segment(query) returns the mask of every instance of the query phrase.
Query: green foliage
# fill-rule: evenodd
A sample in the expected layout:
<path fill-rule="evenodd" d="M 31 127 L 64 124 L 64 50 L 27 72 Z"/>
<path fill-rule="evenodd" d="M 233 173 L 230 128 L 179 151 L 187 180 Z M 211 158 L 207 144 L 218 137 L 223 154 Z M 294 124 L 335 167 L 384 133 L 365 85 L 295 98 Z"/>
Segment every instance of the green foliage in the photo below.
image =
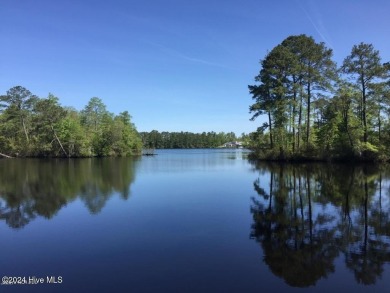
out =
<path fill-rule="evenodd" d="M 359 109 L 364 131 L 364 143 L 368 142 L 370 118 L 369 108 L 373 109 L 369 104 L 374 98 L 375 94 L 375 90 L 370 92 L 370 89 L 375 89 L 378 79 L 385 77 L 386 69 L 387 67 L 381 64 L 381 61 L 379 51 L 375 50 L 372 44 L 359 43 L 361 44 L 353 46 L 351 53 L 348 57 L 346 57 L 343 63 L 342 70 L 345 73 L 350 75 L 356 79 L 356 84 L 360 90 L 361 94 L 360 106 Z"/>
<path fill-rule="evenodd" d="M 332 51 L 322 43 L 316 43 L 313 38 L 303 35 L 289 37 L 270 51 L 261 63 L 260 74 L 254 78 L 259 84 L 249 86 L 249 91 L 255 101 L 249 108 L 253 120 L 260 116 L 266 116 L 266 120 L 260 128 L 265 132 L 261 136 L 261 140 L 251 142 L 260 158 L 277 159 L 313 159 L 317 160 L 342 159 L 385 160 L 390 157 L 386 147 L 390 141 L 389 128 L 390 98 L 390 63 L 381 64 L 379 54 L 372 45 L 362 43 L 353 47 L 351 55 L 346 58 L 338 71 L 332 59 Z M 356 80 L 354 84 L 345 79 L 339 73 L 344 73 L 346 78 L 351 77 Z"/>
<path fill-rule="evenodd" d="M 2 119 L 7 125 L 2 129 L 6 131 L 3 134 L 6 140 L 6 144 L 11 152 L 23 155 L 28 154 L 30 147 L 31 114 L 31 112 L 38 98 L 25 88 L 20 86 L 15 86 L 7 91 L 6 95 L 0 96 L 0 108 L 2 112 Z"/>
<path fill-rule="evenodd" d="M 48 99 L 40 99 L 34 104 L 32 119 L 32 133 L 34 142 L 33 145 L 33 150 L 31 151 L 31 155 L 40 156 L 49 156 L 53 154 L 57 156 L 67 155 L 66 151 L 62 148 L 61 142 L 58 138 L 57 133 L 59 124 L 66 115 L 66 111 L 59 105 L 58 98 L 49 93 Z"/>
<path fill-rule="evenodd" d="M 68 109 L 65 116 L 58 125 L 58 135 L 63 145 L 67 152 L 68 156 L 73 157 L 86 157 L 92 155 L 89 144 L 90 144 L 88 138 L 85 134 L 85 131 L 81 123 L 80 115 L 76 110 Z"/>
<path fill-rule="evenodd" d="M 106 107 L 100 98 L 94 97 L 90 99 L 90 100 L 83 110 L 81 112 L 81 120 L 86 129 L 91 130 L 97 132 L 102 123 L 104 116 L 109 114 L 107 110 L 106 111 Z"/>
<path fill-rule="evenodd" d="M 126 110 L 117 116 L 108 112 L 103 102 L 97 97 L 92 98 L 81 112 L 71 108 L 64 108 L 59 103 L 59 99 L 50 93 L 46 99 L 41 99 L 33 95 L 25 88 L 18 86 L 9 90 L 6 95 L 0 97 L 1 106 L 0 123 L 0 153 L 12 156 L 59 157 L 119 156 L 126 156 L 140 154 L 142 147 L 141 139 L 134 125 L 131 121 L 131 116 Z"/>
<path fill-rule="evenodd" d="M 255 79 L 260 85 L 250 85 L 249 90 L 255 102 L 249 109 L 253 115 L 251 121 L 263 114 L 267 114 L 267 122 L 263 125 L 269 129 L 270 149 L 277 148 L 280 152 L 299 151 L 303 140 L 306 148 L 315 140 L 312 129 L 313 101 L 317 96 L 332 88 L 332 82 L 336 75 L 335 63 L 331 60 L 332 51 L 326 48 L 323 43 L 316 44 L 314 39 L 305 35 L 289 37 L 271 51 L 261 63 L 262 67 L 259 74 Z"/>

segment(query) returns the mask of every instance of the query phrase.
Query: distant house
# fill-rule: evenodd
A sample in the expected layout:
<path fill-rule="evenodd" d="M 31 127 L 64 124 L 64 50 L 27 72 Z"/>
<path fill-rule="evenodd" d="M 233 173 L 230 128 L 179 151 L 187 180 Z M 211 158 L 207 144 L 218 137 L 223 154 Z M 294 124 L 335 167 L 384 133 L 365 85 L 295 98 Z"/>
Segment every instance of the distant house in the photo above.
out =
<path fill-rule="evenodd" d="M 242 148 L 243 146 L 242 142 L 235 141 L 233 142 L 228 142 L 223 145 L 224 148 Z"/>

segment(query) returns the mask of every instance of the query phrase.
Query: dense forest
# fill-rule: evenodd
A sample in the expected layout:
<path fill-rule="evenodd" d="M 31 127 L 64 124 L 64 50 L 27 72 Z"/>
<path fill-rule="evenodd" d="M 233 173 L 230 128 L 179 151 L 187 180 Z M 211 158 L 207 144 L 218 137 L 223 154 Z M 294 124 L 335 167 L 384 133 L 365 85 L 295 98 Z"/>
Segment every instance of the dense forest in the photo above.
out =
<path fill-rule="evenodd" d="M 212 148 L 221 147 L 224 143 L 232 142 L 237 140 L 235 133 L 231 132 L 227 133 L 222 132 L 218 133 L 214 132 L 193 133 L 189 132 L 159 132 L 155 130 L 149 132 L 140 132 L 141 137 L 144 148 L 156 149 L 160 149 L 164 148 L 166 149 L 189 148 Z"/>
<path fill-rule="evenodd" d="M 311 37 L 304 35 L 288 37 L 270 51 L 261 62 L 261 70 L 255 78 L 256 84 L 248 86 L 254 102 L 250 107 L 253 120 L 260 116 L 266 117 L 266 121 L 251 136 L 251 147 L 255 149 L 256 158 L 285 160 L 292 159 L 350 159 L 387 161 L 390 157 L 390 149 L 386 147 L 390 142 L 390 63 L 382 63 L 379 51 L 374 49 L 372 44 L 361 43 L 352 47 L 350 55 L 346 57 L 339 68 L 332 59 L 332 49 L 327 48 L 324 43 L 318 43 Z"/>
<path fill-rule="evenodd" d="M 127 110 L 116 115 L 109 112 L 102 100 L 96 97 L 91 98 L 83 110 L 78 111 L 73 108 L 61 106 L 58 98 L 51 94 L 46 98 L 39 98 L 22 86 L 15 86 L 7 91 L 5 95 L 0 95 L 0 150 L 1 156 L 20 157 L 80 157 L 103 156 L 126 156 L 141 153 L 142 143 L 134 125 L 131 121 L 131 117 Z"/>

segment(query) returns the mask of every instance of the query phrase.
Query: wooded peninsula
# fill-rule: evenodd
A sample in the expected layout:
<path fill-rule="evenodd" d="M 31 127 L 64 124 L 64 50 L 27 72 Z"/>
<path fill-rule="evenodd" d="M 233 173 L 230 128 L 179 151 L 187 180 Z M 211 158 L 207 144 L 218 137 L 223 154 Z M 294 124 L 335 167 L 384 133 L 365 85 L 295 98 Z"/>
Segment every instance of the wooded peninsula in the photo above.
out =
<path fill-rule="evenodd" d="M 126 110 L 118 115 L 108 112 L 102 100 L 96 97 L 91 98 L 83 110 L 78 111 L 70 107 L 62 107 L 59 103 L 59 99 L 50 93 L 47 98 L 39 98 L 22 86 L 17 86 L 8 90 L 5 95 L 0 96 L 0 151 L 2 157 L 81 157 L 104 156 L 126 156 L 140 154 L 142 149 L 141 139 L 134 125 L 131 121 L 131 116 Z"/>
<path fill-rule="evenodd" d="M 390 157 L 390 126 L 389 116 L 390 110 L 390 62 L 382 63 L 379 51 L 375 50 L 372 44 L 361 43 L 354 46 L 339 68 L 332 59 L 332 49 L 327 48 L 324 43 L 316 43 L 313 38 L 305 35 L 297 35 L 288 37 L 270 51 L 261 62 L 261 70 L 255 78 L 256 84 L 248 86 L 254 102 L 249 109 L 253 120 L 260 116 L 266 116 L 265 122 L 255 132 L 250 134 L 250 147 L 254 149 L 254 158 L 276 160 L 341 160 L 388 161 Z"/>

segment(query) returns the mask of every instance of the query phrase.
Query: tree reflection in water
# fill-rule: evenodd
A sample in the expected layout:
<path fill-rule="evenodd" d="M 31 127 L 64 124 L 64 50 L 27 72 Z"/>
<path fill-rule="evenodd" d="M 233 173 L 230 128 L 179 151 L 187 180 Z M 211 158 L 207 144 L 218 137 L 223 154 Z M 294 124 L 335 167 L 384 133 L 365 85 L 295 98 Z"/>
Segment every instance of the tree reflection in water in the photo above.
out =
<path fill-rule="evenodd" d="M 133 158 L 103 158 L 99 159 L 61 159 L 41 160 L 37 159 L 7 160 L 1 160 L 0 177 L 0 219 L 5 220 L 8 226 L 15 229 L 22 228 L 35 218 L 39 216 L 50 219 L 64 206 L 78 198 L 84 202 L 90 213 L 95 214 L 100 212 L 110 197 L 115 193 L 119 193 L 122 198 L 126 200 L 130 195 L 130 186 L 135 178 L 135 171 L 137 160 Z"/>
<path fill-rule="evenodd" d="M 256 166 L 262 175 L 269 173 L 269 177 L 261 176 L 253 184 L 257 195 L 252 198 L 251 211 L 253 218 L 251 237 L 261 244 L 264 254 L 264 260 L 274 274 L 284 279 L 289 286 L 304 287 L 315 285 L 317 281 L 328 276 L 335 271 L 334 261 L 341 253 L 344 257 L 346 266 L 354 273 L 357 282 L 365 284 L 374 284 L 383 272 L 383 265 L 390 261 L 390 211 L 389 185 L 390 171 L 387 167 L 377 168 L 373 166 L 355 166 L 312 164 L 288 165 L 263 163 Z"/>

